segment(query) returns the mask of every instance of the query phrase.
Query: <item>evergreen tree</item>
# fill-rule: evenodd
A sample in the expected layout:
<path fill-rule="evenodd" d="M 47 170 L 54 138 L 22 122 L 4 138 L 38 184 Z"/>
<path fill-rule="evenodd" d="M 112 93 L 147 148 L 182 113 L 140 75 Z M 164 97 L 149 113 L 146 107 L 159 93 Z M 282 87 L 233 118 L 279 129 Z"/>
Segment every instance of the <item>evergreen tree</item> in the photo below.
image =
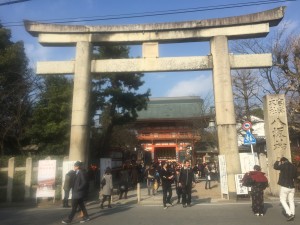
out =
<path fill-rule="evenodd" d="M 41 153 L 46 154 L 68 154 L 69 149 L 70 131 L 71 115 L 72 93 L 73 81 L 63 76 L 59 76 L 50 76 L 45 78 L 43 87 L 38 100 L 34 107 L 31 120 L 27 130 L 27 135 L 32 144 L 39 144 Z"/>
<path fill-rule="evenodd" d="M 28 67 L 28 63 L 24 48 L 23 42 L 20 41 L 15 43 L 11 41 L 11 34 L 10 30 L 6 29 L 0 24 L 0 110 L 0 155 L 7 154 L 17 154 L 21 148 L 24 126 L 28 117 L 30 109 L 30 83 L 32 72 Z"/>
<path fill-rule="evenodd" d="M 98 80 L 94 80 L 94 96 L 97 100 L 93 110 L 100 112 L 100 121 L 101 131 L 100 143 L 98 149 L 98 156 L 106 154 L 110 149 L 113 132 L 114 127 L 126 124 L 134 121 L 137 117 L 137 112 L 147 107 L 148 98 L 150 94 L 150 90 L 147 91 L 141 94 L 137 92 L 140 86 L 142 86 L 144 82 L 141 80 L 144 74 L 136 73 L 114 73 L 112 74 L 101 74 Z M 96 53 L 95 58 L 106 59 L 129 58 L 129 47 L 125 46 L 104 46 L 96 49 L 97 55 Z"/>

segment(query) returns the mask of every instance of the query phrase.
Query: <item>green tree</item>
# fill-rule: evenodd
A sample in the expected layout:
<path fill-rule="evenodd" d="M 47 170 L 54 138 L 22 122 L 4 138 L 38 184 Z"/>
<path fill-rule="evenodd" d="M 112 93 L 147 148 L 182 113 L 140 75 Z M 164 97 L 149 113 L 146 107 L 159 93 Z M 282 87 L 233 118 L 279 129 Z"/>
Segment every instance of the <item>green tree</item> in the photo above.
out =
<path fill-rule="evenodd" d="M 31 144 L 38 144 L 40 147 L 41 153 L 46 154 L 67 154 L 69 149 L 71 115 L 72 93 L 73 81 L 63 76 L 56 76 L 45 77 L 44 81 L 42 91 L 38 95 L 38 100 L 34 106 L 32 116 L 27 131 L 27 137 L 31 140 Z"/>
<path fill-rule="evenodd" d="M 140 94 L 137 92 L 140 86 L 142 86 L 144 82 L 141 80 L 144 74 L 136 73 L 114 73 L 112 74 L 103 74 L 99 75 L 98 80 L 94 80 L 93 84 L 94 98 L 96 99 L 96 103 L 92 105 L 93 111 L 98 111 L 100 114 L 100 119 L 101 132 L 100 143 L 98 149 L 98 156 L 105 154 L 109 151 L 114 127 L 123 125 L 134 121 L 137 117 L 137 112 L 147 107 L 148 98 L 150 94 L 150 90 Z M 129 47 L 125 46 L 104 46 L 96 49 L 95 58 L 106 59 L 129 58 Z"/>
<path fill-rule="evenodd" d="M 6 29 L 0 24 L 0 110 L 0 155 L 6 154 L 13 154 L 20 153 L 19 150 L 21 149 L 24 126 L 29 114 L 31 105 L 30 100 L 32 71 L 28 68 L 28 61 L 25 52 L 23 42 L 20 41 L 15 43 L 11 41 L 11 34 L 10 30 Z"/>

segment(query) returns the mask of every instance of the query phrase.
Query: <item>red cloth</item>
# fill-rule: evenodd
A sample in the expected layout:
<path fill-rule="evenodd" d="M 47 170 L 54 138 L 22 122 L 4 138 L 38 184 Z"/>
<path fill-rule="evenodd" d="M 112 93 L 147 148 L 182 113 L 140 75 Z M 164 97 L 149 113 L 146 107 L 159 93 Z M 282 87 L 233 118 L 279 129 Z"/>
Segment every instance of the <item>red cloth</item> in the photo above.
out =
<path fill-rule="evenodd" d="M 268 182 L 268 180 L 264 174 L 265 174 L 265 173 L 258 171 L 250 171 L 250 175 L 252 179 L 256 182 Z"/>

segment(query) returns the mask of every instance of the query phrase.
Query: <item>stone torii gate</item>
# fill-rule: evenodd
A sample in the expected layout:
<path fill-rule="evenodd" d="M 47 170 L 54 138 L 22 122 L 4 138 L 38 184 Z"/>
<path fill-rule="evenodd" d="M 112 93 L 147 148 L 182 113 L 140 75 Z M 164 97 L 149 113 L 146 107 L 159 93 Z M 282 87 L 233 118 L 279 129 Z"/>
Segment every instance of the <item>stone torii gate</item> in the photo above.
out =
<path fill-rule="evenodd" d="M 252 14 L 232 17 L 181 22 L 106 26 L 92 26 L 47 24 L 30 21 L 24 21 L 26 30 L 34 36 L 38 37 L 39 42 L 45 46 L 76 46 L 76 57 L 74 61 L 37 62 L 37 74 L 74 74 L 74 86 L 69 159 L 85 161 L 88 143 L 89 126 L 88 121 L 89 97 L 91 86 L 91 73 L 157 72 L 170 71 L 186 71 L 213 70 L 213 80 L 217 128 L 220 154 L 225 155 L 227 166 L 227 172 L 229 196 L 234 197 L 236 192 L 234 175 L 241 172 L 238 149 L 236 126 L 230 69 L 260 68 L 273 66 L 271 54 L 258 54 L 236 55 L 230 54 L 228 48 L 228 40 L 247 38 L 265 37 L 269 32 L 270 27 L 278 25 L 284 15 L 284 6 L 274 9 Z M 180 57 L 159 58 L 159 43 L 200 42 L 209 40 L 212 52 L 206 56 Z M 142 44 L 142 58 L 122 59 L 91 60 L 93 44 L 101 45 L 110 44 L 120 44 L 125 45 Z"/>

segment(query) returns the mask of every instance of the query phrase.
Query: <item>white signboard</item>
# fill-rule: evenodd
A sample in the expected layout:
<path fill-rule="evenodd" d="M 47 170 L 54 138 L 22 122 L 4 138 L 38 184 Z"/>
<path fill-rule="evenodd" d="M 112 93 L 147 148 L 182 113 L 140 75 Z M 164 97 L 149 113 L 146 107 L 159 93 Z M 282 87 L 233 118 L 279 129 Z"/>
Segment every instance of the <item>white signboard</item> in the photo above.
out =
<path fill-rule="evenodd" d="M 39 160 L 38 167 L 38 177 L 37 182 L 38 180 L 38 186 L 36 194 L 36 198 L 41 197 L 51 197 L 55 198 L 55 187 L 56 167 L 56 160 Z"/>
<path fill-rule="evenodd" d="M 106 168 L 108 167 L 112 168 L 112 162 L 111 158 L 100 158 L 100 183 L 101 181 L 101 180 L 104 175 Z"/>
<path fill-rule="evenodd" d="M 239 153 L 240 159 L 241 168 L 241 172 L 244 173 L 251 171 L 253 171 L 254 164 L 255 165 L 259 165 L 259 161 L 257 155 L 257 153 L 254 153 L 254 155 L 251 153 Z"/>
<path fill-rule="evenodd" d="M 244 174 L 237 174 L 235 175 L 235 179 L 236 191 L 237 195 L 244 195 L 248 194 L 248 188 L 242 185 L 242 181 Z"/>
<path fill-rule="evenodd" d="M 63 165 L 62 180 L 62 199 L 64 199 L 64 195 L 65 195 L 63 188 L 65 180 L 65 176 L 70 170 L 74 170 L 74 165 L 76 161 L 63 161 Z M 72 191 L 70 191 L 69 198 L 70 200 L 72 197 Z"/>
<path fill-rule="evenodd" d="M 218 156 L 219 162 L 219 169 L 220 177 L 221 193 L 223 194 L 227 194 L 227 196 L 229 192 L 228 191 L 228 186 L 227 173 L 226 164 L 225 155 L 220 155 Z"/>

